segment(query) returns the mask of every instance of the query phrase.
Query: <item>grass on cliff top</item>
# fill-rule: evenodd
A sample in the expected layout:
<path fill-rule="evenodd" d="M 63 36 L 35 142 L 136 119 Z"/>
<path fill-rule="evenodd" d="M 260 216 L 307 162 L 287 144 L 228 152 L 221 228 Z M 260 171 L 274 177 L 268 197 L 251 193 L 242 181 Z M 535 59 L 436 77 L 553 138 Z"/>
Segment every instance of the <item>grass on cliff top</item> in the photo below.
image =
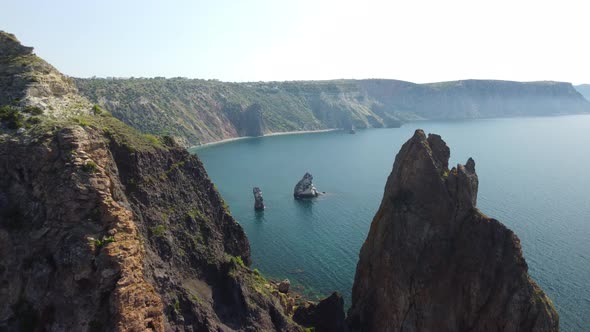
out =
<path fill-rule="evenodd" d="M 102 110 L 99 112 L 94 108 L 94 115 L 81 116 L 57 120 L 44 117 L 38 117 L 39 121 L 35 125 L 30 128 L 29 134 L 34 137 L 41 137 L 47 134 L 53 134 L 62 128 L 75 125 L 94 128 L 103 131 L 108 138 L 112 140 L 117 144 L 126 147 L 130 152 L 141 151 L 152 151 L 162 149 L 166 149 L 166 145 L 162 143 L 165 138 L 161 138 L 150 134 L 143 134 L 113 117 L 107 112 Z"/>
<path fill-rule="evenodd" d="M 151 151 L 159 149 L 166 149 L 159 136 L 148 134 L 143 134 L 120 121 L 110 116 L 95 116 L 91 117 L 84 117 L 79 120 L 90 122 L 89 125 L 102 129 L 109 138 L 113 140 L 118 144 L 124 146 L 131 152 L 138 151 Z"/>

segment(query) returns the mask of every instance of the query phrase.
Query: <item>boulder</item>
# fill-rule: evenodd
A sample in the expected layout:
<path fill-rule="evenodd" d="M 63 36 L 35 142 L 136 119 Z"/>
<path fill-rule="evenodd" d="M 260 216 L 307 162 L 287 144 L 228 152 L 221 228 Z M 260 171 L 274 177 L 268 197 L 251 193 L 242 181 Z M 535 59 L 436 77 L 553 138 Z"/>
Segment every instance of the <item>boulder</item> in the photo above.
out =
<path fill-rule="evenodd" d="M 278 288 L 279 292 L 283 293 L 287 293 L 289 292 L 291 283 L 290 282 L 288 279 L 285 279 L 278 284 Z"/>

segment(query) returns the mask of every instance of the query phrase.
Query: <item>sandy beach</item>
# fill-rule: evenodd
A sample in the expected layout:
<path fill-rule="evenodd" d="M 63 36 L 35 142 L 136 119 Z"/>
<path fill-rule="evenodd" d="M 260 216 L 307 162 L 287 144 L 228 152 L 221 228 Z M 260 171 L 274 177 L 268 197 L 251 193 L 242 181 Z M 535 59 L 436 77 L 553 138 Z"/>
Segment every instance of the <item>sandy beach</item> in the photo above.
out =
<path fill-rule="evenodd" d="M 285 135 L 306 134 L 313 133 L 320 133 L 324 132 L 339 131 L 343 129 L 323 129 L 319 130 L 295 131 L 277 132 L 265 134 L 261 136 L 247 136 L 231 138 L 221 140 L 213 142 L 205 143 L 200 145 L 192 146 L 188 149 L 197 149 L 230 142 L 239 140 L 252 138 L 259 137 L 276 136 Z"/>

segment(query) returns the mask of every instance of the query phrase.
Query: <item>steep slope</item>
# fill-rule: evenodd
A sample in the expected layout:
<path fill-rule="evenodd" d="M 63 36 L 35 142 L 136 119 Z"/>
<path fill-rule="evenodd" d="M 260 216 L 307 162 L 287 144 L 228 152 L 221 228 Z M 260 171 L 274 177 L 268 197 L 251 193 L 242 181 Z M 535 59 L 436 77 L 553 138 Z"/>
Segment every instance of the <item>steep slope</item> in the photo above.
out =
<path fill-rule="evenodd" d="M 23 47 L 13 35 L 0 31 L 0 70 L 0 106 L 7 105 L 20 106 L 29 110 L 35 107 L 37 112 L 44 111 L 46 116 L 55 119 L 67 116 L 88 114 L 92 105 L 84 98 L 79 95 L 77 89 L 72 80 L 58 72 L 55 68 L 32 53 L 33 47 Z"/>
<path fill-rule="evenodd" d="M 284 313 L 292 310 L 292 304 L 256 271 L 247 268 L 250 262 L 249 243 L 241 227 L 232 217 L 198 159 L 176 144 L 172 138 L 139 134 L 77 94 L 72 82 L 33 54 L 31 48 L 23 47 L 13 35 L 0 32 L 0 110 L 0 249 L 0 330 L 138 331 L 191 330 L 268 330 L 295 331 L 302 330 Z"/>
<path fill-rule="evenodd" d="M 575 89 L 588 100 L 590 100 L 590 84 L 581 84 L 583 85 L 579 85 L 575 86 Z"/>
<path fill-rule="evenodd" d="M 276 132 L 349 127 L 353 125 L 358 128 L 392 126 L 399 126 L 399 120 L 406 118 L 392 114 L 378 115 L 373 109 L 377 102 L 367 98 L 354 82 L 298 82 L 246 83 L 242 84 L 177 78 L 171 79 L 155 78 L 157 79 L 76 79 L 78 86 L 85 95 L 108 110 L 128 124 L 146 132 L 179 136 L 188 144 L 193 145 L 228 138 L 244 136 L 255 136 Z"/>
<path fill-rule="evenodd" d="M 368 236 L 362 247 L 356 273 L 348 321 L 353 331 L 558 331 L 558 316 L 550 300 L 529 276 L 518 237 L 498 221 L 482 214 L 476 207 L 478 184 L 474 161 L 470 158 L 466 164 L 448 169 L 450 150 L 438 135 L 426 135 L 418 129 L 412 138 L 401 147 L 386 185 L 384 197 L 372 223 Z"/>
<path fill-rule="evenodd" d="M 355 80 L 230 83 L 179 78 L 169 79 L 159 78 L 149 79 L 76 79 L 77 84 L 83 94 L 111 112 L 126 123 L 146 133 L 173 135 L 180 138 L 185 145 L 193 145 L 242 136 L 255 136 L 276 132 L 340 128 L 398 127 L 404 121 L 423 119 L 456 119 L 589 113 L 590 105 L 569 83 L 551 82 L 533 82 L 527 83 L 503 81 L 473 80 L 427 84 L 418 84 L 394 80 Z"/>

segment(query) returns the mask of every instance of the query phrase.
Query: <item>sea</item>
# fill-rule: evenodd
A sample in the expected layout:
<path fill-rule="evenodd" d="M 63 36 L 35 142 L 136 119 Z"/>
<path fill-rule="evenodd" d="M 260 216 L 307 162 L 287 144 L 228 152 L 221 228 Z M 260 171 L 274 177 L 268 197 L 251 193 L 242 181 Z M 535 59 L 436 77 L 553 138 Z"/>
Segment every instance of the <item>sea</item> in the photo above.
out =
<path fill-rule="evenodd" d="M 484 213 L 503 222 L 519 236 L 531 276 L 552 299 L 560 315 L 561 331 L 590 331 L 590 115 L 411 122 L 397 128 L 357 130 L 356 134 L 340 131 L 249 138 L 192 149 L 204 163 L 206 170 L 228 204 L 232 214 L 245 230 L 251 245 L 253 266 L 270 279 L 289 279 L 295 289 L 308 297 L 316 299 L 336 291 L 342 292 L 348 307 L 359 253 L 382 198 L 387 177 L 392 169 L 394 159 L 402 144 L 409 139 L 417 128 L 441 135 L 451 150 L 451 165 L 465 162 L 471 156 L 475 161 L 479 182 L 478 207 Z M 298 201 L 293 198 L 293 188 L 307 171 L 313 175 L 315 187 L 326 194 L 311 200 Z M 256 186 L 262 189 L 266 209 L 262 212 L 255 212 L 252 189 Z"/>

